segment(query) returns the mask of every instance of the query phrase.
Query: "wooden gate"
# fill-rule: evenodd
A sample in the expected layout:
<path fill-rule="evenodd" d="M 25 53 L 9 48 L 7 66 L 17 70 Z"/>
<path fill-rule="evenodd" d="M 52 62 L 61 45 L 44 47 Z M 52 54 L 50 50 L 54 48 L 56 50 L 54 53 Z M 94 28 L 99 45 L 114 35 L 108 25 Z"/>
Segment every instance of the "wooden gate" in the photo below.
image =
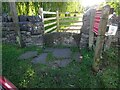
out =
<path fill-rule="evenodd" d="M 43 8 L 41 8 L 41 13 L 44 24 L 45 29 L 44 33 L 55 32 L 67 32 L 80 33 L 80 31 L 82 24 L 82 16 L 84 15 L 79 15 L 76 13 L 68 13 L 72 15 L 73 16 L 66 16 L 66 13 L 61 13 L 58 11 L 55 12 L 43 11 Z M 52 17 L 45 17 L 45 15 L 55 15 Z"/>
<path fill-rule="evenodd" d="M 67 32 L 76 33 L 80 33 L 80 31 L 82 24 L 82 16 L 84 16 L 77 13 L 67 13 L 69 14 L 64 13 L 60 13 L 61 15 L 65 15 L 65 17 L 63 16 L 59 17 L 59 32 Z"/>

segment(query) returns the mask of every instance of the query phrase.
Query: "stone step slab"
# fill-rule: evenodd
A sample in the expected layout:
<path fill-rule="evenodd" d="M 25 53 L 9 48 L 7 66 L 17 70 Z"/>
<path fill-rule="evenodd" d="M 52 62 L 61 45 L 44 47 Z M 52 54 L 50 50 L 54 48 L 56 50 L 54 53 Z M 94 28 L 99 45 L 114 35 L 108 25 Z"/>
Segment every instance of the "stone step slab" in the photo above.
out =
<path fill-rule="evenodd" d="M 32 58 L 37 56 L 38 54 L 38 52 L 36 51 L 28 51 L 24 53 L 18 57 L 18 59 L 23 60 Z"/>
<path fill-rule="evenodd" d="M 54 67 L 66 67 L 71 61 L 71 59 L 62 59 L 64 60 L 60 60 L 54 61 L 49 63 L 49 66 Z"/>
<path fill-rule="evenodd" d="M 43 53 L 41 54 L 37 57 L 32 60 L 31 62 L 34 64 L 39 64 L 37 63 L 45 64 L 46 66 L 47 62 L 46 60 L 48 53 Z"/>
<path fill-rule="evenodd" d="M 52 53 L 54 57 L 59 58 L 70 58 L 71 57 L 71 53 L 72 53 L 70 49 L 69 48 L 66 48 L 62 49 L 54 49 L 53 53 Z"/>

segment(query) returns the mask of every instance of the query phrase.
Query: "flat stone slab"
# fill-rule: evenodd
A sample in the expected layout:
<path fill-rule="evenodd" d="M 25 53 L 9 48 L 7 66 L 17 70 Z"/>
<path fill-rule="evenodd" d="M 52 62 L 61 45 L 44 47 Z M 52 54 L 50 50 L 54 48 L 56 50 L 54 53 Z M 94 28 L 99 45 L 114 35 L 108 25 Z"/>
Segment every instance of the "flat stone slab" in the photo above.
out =
<path fill-rule="evenodd" d="M 69 48 L 65 48 L 63 49 L 54 49 L 53 54 L 54 57 L 59 58 L 70 58 L 72 52 L 71 51 Z"/>
<path fill-rule="evenodd" d="M 56 49 L 52 48 L 47 48 L 43 50 L 45 51 L 43 52 L 52 52 Z"/>
<path fill-rule="evenodd" d="M 42 54 L 32 60 L 32 63 L 35 64 L 39 63 L 47 65 L 45 64 L 47 64 L 46 59 L 48 54 L 46 53 L 42 53 Z"/>
<path fill-rule="evenodd" d="M 72 61 L 69 59 L 65 59 L 61 60 L 58 60 L 50 63 L 50 66 L 61 67 L 65 67 Z"/>
<path fill-rule="evenodd" d="M 38 53 L 37 51 L 29 51 L 25 53 L 18 57 L 18 59 L 27 59 L 35 57 L 39 54 Z"/>
<path fill-rule="evenodd" d="M 79 53 L 75 53 L 75 56 L 74 54 L 73 59 L 77 62 L 81 62 L 81 57 L 80 59 L 81 54 L 78 52 Z"/>

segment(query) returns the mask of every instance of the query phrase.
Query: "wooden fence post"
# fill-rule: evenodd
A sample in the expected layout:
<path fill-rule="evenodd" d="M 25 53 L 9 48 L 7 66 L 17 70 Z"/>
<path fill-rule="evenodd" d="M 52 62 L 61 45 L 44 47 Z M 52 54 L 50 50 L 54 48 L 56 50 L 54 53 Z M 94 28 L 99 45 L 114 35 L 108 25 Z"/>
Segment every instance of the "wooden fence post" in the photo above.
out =
<path fill-rule="evenodd" d="M 18 22 L 20 22 L 18 20 L 17 9 L 16 11 L 16 6 L 15 2 L 9 2 L 10 10 L 12 17 L 13 21 L 15 24 L 15 28 L 14 28 L 17 35 L 16 37 L 17 41 L 20 46 L 21 48 L 22 46 L 22 41 L 20 29 Z"/>
<path fill-rule="evenodd" d="M 44 19 L 43 8 L 40 8 L 39 11 L 40 17 L 41 15 L 42 22 L 44 22 Z"/>
<path fill-rule="evenodd" d="M 102 51 L 104 42 L 106 29 L 107 25 L 108 17 L 110 9 L 110 6 L 106 5 L 108 6 L 106 6 L 103 8 L 100 22 L 98 34 L 97 40 L 96 44 L 94 57 L 93 66 L 92 67 L 94 71 L 98 72 L 99 68 L 99 64 L 101 52 Z"/>
<path fill-rule="evenodd" d="M 94 20 L 96 10 L 94 8 L 91 12 L 90 24 L 89 37 L 89 49 L 91 49 L 93 45 L 94 35 L 93 30 L 92 32 L 93 28 Z"/>
<path fill-rule="evenodd" d="M 2 25 L 2 1 L 0 1 L 0 38 L 2 38 L 2 27 L 1 29 Z M 1 44 L 1 40 L 0 42 Z"/>
<path fill-rule="evenodd" d="M 57 21 L 57 32 L 59 32 L 59 11 L 56 11 L 56 15 Z"/>
<path fill-rule="evenodd" d="M 2 1 L 0 1 L 0 39 L 1 37 L 0 42 L 0 69 L 1 67 L 0 71 L 0 75 L 2 75 Z"/>
<path fill-rule="evenodd" d="M 44 25 L 44 17 L 43 8 L 39 8 L 38 12 L 42 20 L 43 24 Z M 45 29 L 44 32 L 45 34 Z M 43 27 L 44 27 L 44 26 L 43 26 Z"/>
<path fill-rule="evenodd" d="M 0 1 L 0 16 L 2 16 L 2 1 Z"/>

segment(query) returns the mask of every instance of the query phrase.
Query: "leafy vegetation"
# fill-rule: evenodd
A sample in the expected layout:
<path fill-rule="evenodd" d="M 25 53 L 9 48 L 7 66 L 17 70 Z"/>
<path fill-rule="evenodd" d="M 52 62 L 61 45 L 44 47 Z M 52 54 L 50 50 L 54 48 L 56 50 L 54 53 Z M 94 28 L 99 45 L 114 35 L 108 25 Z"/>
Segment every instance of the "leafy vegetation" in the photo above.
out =
<path fill-rule="evenodd" d="M 60 17 L 65 17 L 65 13 L 66 11 L 69 12 L 78 12 L 80 13 L 80 9 L 82 10 L 80 6 L 80 3 L 76 2 L 16 2 L 16 6 L 18 15 L 31 15 L 29 16 L 34 15 L 38 15 L 38 9 L 41 7 L 45 8 L 44 9 L 44 11 L 49 11 L 56 12 L 56 10 L 59 10 L 59 12 L 64 12 L 64 14 L 61 14 Z M 10 14 L 9 10 L 9 6 L 8 2 L 2 2 L 2 9 L 3 13 L 7 13 Z M 70 22 L 64 23 L 64 22 L 59 24 L 61 25 L 63 26 L 62 27 L 61 26 L 62 30 L 64 28 L 68 26 L 65 26 L 64 27 L 63 25 L 69 25 L 73 24 Z M 54 15 L 44 15 L 44 18 L 55 17 L 57 16 Z M 45 31 L 46 30 L 53 27 L 54 26 L 56 26 L 56 24 L 53 25 L 45 27 Z M 43 22 L 46 24 L 56 21 L 57 20 L 52 20 L 48 21 Z M 75 18 L 67 18 L 63 20 L 78 20 L 78 18 L 74 19 Z M 57 29 L 56 28 L 52 30 L 48 32 L 48 33 L 53 31 Z M 71 13 L 72 17 L 74 15 Z"/>
<path fill-rule="evenodd" d="M 26 51 L 31 50 L 36 50 L 40 52 L 38 53 L 42 53 L 44 51 L 39 47 L 34 47 L 36 46 L 25 48 L 18 48 L 17 46 L 9 45 L 3 45 L 2 48 L 2 53 L 3 57 L 2 61 L 3 65 L 3 75 L 7 78 L 14 84 L 18 87 L 40 88 L 63 88 L 61 87 L 68 88 L 73 88 L 77 87 L 84 88 L 117 88 L 118 86 L 118 78 L 117 63 L 114 61 L 117 61 L 117 57 L 114 50 L 116 49 L 111 50 L 111 53 L 109 50 L 108 53 L 104 56 L 108 55 L 110 57 L 105 57 L 108 58 L 102 61 L 105 62 L 109 62 L 109 64 L 105 66 L 105 65 L 101 67 L 104 67 L 99 73 L 95 74 L 92 72 L 91 68 L 93 56 L 93 51 L 89 51 L 85 49 L 82 50 L 83 56 L 84 54 L 83 59 L 81 63 L 78 63 L 73 60 L 67 67 L 63 68 L 55 68 L 50 67 L 40 64 L 35 65 L 31 64 L 31 59 L 29 60 L 19 60 L 17 59 L 19 55 Z M 78 52 L 78 49 L 74 47 L 71 47 L 71 49 L 73 53 Z M 52 56 L 50 55 L 49 55 L 50 57 Z M 112 59 L 111 57 L 112 54 Z M 49 60 L 49 57 L 48 58 Z"/>
<path fill-rule="evenodd" d="M 100 62 L 102 62 L 101 65 L 102 70 L 103 69 L 101 74 L 100 75 L 101 80 L 102 79 L 105 86 L 106 87 L 112 88 L 119 87 L 118 84 L 119 86 L 118 82 L 119 84 L 119 73 L 118 69 L 119 59 L 118 52 L 118 48 L 114 47 L 108 50 L 109 51 L 104 52 L 103 60 Z"/>
<path fill-rule="evenodd" d="M 82 12 L 82 8 L 80 3 L 76 1 L 77 2 L 16 2 L 17 12 L 18 10 L 18 15 L 38 15 L 38 11 L 41 6 L 44 10 L 45 11 L 49 11 L 56 12 L 56 10 L 59 10 L 59 12 L 73 12 L 77 11 L 78 12 Z M 9 6 L 8 2 L 2 2 L 2 11 L 10 14 L 9 10 Z"/>
<path fill-rule="evenodd" d="M 117 1 L 106 2 L 107 4 L 111 6 L 112 9 L 113 7 L 117 15 L 120 15 L 120 1 L 116 0 Z"/>

